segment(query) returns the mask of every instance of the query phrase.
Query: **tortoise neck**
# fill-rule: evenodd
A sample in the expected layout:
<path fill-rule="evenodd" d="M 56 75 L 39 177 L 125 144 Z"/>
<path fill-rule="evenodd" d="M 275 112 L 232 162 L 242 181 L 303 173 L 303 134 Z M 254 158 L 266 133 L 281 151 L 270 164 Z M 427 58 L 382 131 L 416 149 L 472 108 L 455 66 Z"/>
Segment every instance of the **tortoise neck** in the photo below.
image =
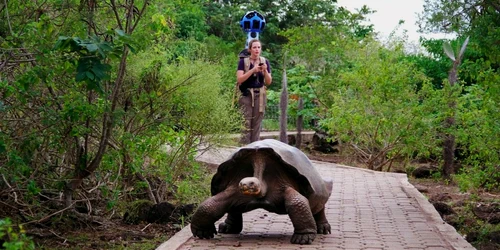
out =
<path fill-rule="evenodd" d="M 265 164 L 265 155 L 261 153 L 257 153 L 254 157 L 252 163 L 254 171 L 254 173 L 253 177 L 257 178 L 260 181 L 261 189 L 260 197 L 264 197 L 266 195 L 267 189 L 267 185 L 264 180 L 263 176 L 266 165 Z"/>

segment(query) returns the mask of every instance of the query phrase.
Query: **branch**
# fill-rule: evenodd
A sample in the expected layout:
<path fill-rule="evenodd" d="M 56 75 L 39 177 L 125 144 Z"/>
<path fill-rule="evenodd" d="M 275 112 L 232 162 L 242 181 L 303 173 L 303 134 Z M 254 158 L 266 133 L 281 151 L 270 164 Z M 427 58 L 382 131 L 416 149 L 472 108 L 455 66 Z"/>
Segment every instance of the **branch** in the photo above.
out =
<path fill-rule="evenodd" d="M 131 25 L 134 13 L 134 0 L 130 0 L 126 2 L 130 2 L 126 12 L 126 18 L 125 31 L 127 34 L 131 34 L 132 33 L 131 30 L 132 26 Z"/>
<path fill-rule="evenodd" d="M 154 195 L 152 190 L 150 182 L 141 174 L 138 171 L 136 174 L 136 177 L 147 184 L 147 192 L 150 199 L 154 204 L 158 204 L 159 202 Z"/>
<path fill-rule="evenodd" d="M 7 181 L 4 175 L 5 174 L 2 174 L 2 178 L 4 182 L 10 189 L 15 190 L 12 187 Z M 14 193 L 14 198 L 16 203 L 21 205 L 18 201 L 17 197 L 17 193 L 15 191 L 11 191 Z"/>
<path fill-rule="evenodd" d="M 4 0 L 4 2 L 6 13 L 7 22 L 9 27 L 10 34 L 13 36 L 14 34 L 11 26 L 10 19 L 9 15 L 8 8 L 7 0 Z"/>
<path fill-rule="evenodd" d="M 13 53 L 9 51 L 8 54 L 8 56 L 6 56 L 5 60 L 0 63 L 0 70 L 1 72 L 2 68 L 8 64 L 10 59 L 13 57 L 12 54 Z"/>
<path fill-rule="evenodd" d="M 117 11 L 116 5 L 114 0 L 111 0 L 112 9 L 115 15 L 115 17 L 117 21 L 118 27 L 119 25 L 120 30 L 123 30 L 123 25 L 122 27 L 121 21 L 119 15 Z"/>
<path fill-rule="evenodd" d="M 64 240 L 65 243 L 67 240 L 67 239 L 58 235 L 58 234 L 51 230 L 48 231 L 50 232 L 58 238 Z"/>
<path fill-rule="evenodd" d="M 39 220 L 28 222 L 21 225 L 25 225 L 35 223 L 41 223 L 47 220 L 55 215 L 56 215 L 65 211 L 69 209 L 72 209 L 76 202 L 74 202 L 70 205 L 72 206 L 67 206 L 67 207 L 63 209 L 49 215 Z"/>
<path fill-rule="evenodd" d="M 138 17 L 133 25 L 133 26 L 130 31 L 132 33 L 136 27 L 139 22 L 139 21 L 143 15 L 145 11 L 146 7 L 149 3 L 148 4 L 149 0 L 146 0 L 144 3 L 144 4 L 139 14 L 138 13 Z"/>
<path fill-rule="evenodd" d="M 143 229 L 141 229 L 142 232 L 146 229 L 152 224 L 151 223 L 147 224 Z"/>
<path fill-rule="evenodd" d="M 9 64 L 17 64 L 21 63 L 32 62 L 36 61 L 36 59 L 32 58 L 31 59 L 15 60 L 13 60 L 9 61 Z"/>
<path fill-rule="evenodd" d="M 6 203 L 2 201 L 0 201 L 0 203 L 2 203 L 4 205 L 9 207 L 15 211 L 19 209 L 15 207 L 10 205 L 11 204 Z"/>
<path fill-rule="evenodd" d="M 351 145 L 354 149 L 358 151 L 362 158 L 363 157 L 364 159 L 368 159 L 370 158 L 370 154 L 367 153 L 357 145 L 353 143 L 351 143 Z"/>

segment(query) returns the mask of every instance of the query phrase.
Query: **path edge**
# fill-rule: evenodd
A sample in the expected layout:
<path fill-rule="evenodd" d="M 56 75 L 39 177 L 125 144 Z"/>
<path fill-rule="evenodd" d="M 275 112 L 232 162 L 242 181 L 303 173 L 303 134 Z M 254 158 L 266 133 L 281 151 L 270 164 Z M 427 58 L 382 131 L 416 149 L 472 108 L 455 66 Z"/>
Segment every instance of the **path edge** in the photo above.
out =
<path fill-rule="evenodd" d="M 156 250 L 176 250 L 180 247 L 190 239 L 191 239 L 192 235 L 190 228 L 190 224 L 188 224 L 182 229 L 166 241 L 162 243 L 159 247 L 156 248 Z"/>
<path fill-rule="evenodd" d="M 400 182 L 404 192 L 408 195 L 414 198 L 418 203 L 424 213 L 428 215 L 430 219 L 434 221 L 433 225 L 434 224 L 439 232 L 442 236 L 453 249 L 472 249 L 470 250 L 476 249 L 459 234 L 456 229 L 444 221 L 434 207 L 423 194 L 416 189 L 408 180 L 406 175 L 405 178 L 401 178 Z"/>

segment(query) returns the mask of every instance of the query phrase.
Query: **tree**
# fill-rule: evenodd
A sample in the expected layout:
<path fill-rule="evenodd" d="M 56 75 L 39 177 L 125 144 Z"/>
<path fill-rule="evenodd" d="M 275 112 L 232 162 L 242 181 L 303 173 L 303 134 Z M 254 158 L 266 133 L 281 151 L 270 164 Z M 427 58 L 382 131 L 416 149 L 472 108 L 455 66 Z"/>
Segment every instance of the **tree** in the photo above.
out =
<path fill-rule="evenodd" d="M 87 89 L 89 104 L 93 106 L 95 98 L 94 94 L 96 90 L 104 94 L 105 106 L 102 118 L 102 123 L 101 132 L 96 151 L 92 154 L 93 149 L 89 146 L 90 140 L 89 133 L 84 133 L 81 138 L 75 138 L 75 146 L 77 154 L 74 175 L 66 186 L 64 194 L 65 194 L 66 206 L 71 206 L 72 202 L 73 192 L 82 184 L 83 180 L 89 176 L 99 167 L 111 139 L 116 123 L 114 117 L 117 110 L 126 72 L 127 62 L 127 57 L 129 53 L 129 46 L 123 46 L 121 50 L 120 60 L 114 83 L 108 82 L 109 86 L 100 86 L 101 81 L 110 78 L 106 72 L 108 68 L 98 60 L 93 59 L 97 56 L 92 53 L 98 53 L 102 56 L 101 60 L 107 60 L 106 56 L 107 52 L 111 52 L 111 47 L 104 43 L 100 44 L 100 40 L 90 41 L 67 38 L 60 38 L 58 44 L 54 47 L 63 49 L 70 47 L 72 51 L 78 53 L 78 72 L 76 77 L 76 81 L 83 81 L 87 82 Z M 136 7 L 133 1 L 127 2 L 122 5 L 123 10 L 112 0 L 110 10 L 114 13 L 124 12 L 124 17 L 116 16 L 116 23 L 119 30 L 118 33 L 124 36 L 132 34 L 140 21 L 149 2 L 147 0 L 143 2 L 141 8 L 136 11 Z M 89 28 L 88 31 L 89 34 L 95 33 L 99 34 L 97 23 L 93 20 L 93 16 L 96 6 L 94 2 L 88 2 L 89 19 L 87 20 Z M 89 125 L 90 120 L 86 120 L 87 125 L 86 129 L 91 129 Z"/>
<path fill-rule="evenodd" d="M 499 179 L 494 173 L 498 165 L 498 154 L 489 154 L 488 148 L 497 146 L 498 140 L 490 138 L 498 138 L 496 128 L 489 121 L 497 116 L 490 112 L 492 107 L 485 103 L 498 103 L 498 101 L 489 94 L 496 90 L 490 87 L 498 83 L 498 79 L 492 76 L 499 73 L 500 65 L 500 51 L 496 45 L 500 40 L 500 6 L 497 1 L 481 0 L 468 1 L 460 0 L 447 1 L 441 0 L 427 0 L 419 20 L 422 31 L 455 32 L 459 38 L 470 37 L 470 43 L 469 48 L 465 54 L 465 60 L 461 63 L 448 48 L 448 54 L 454 63 L 449 74 L 448 82 L 452 84 L 457 80 L 458 72 L 460 72 L 460 89 L 454 90 L 454 100 L 447 105 L 454 103 L 452 110 L 456 111 L 453 116 L 457 118 L 457 124 L 451 132 L 455 134 L 457 149 L 464 167 L 458 175 L 459 183 L 467 189 L 481 187 L 494 188 L 499 185 L 490 185 Z M 448 144 L 448 155 L 445 159 L 445 169 L 449 168 L 452 157 Z M 449 119 L 445 123 L 449 125 L 453 121 Z M 452 139 L 448 138 L 445 143 L 450 143 Z M 436 45 L 442 42 L 435 41 Z"/>
<path fill-rule="evenodd" d="M 164 2 L 144 1 L 10 1 L 8 6 L 0 5 L 0 14 L 9 20 L 9 25 L 0 26 L 0 32 L 7 35 L 0 37 L 0 97 L 0 174 L 7 183 L 0 184 L 12 187 L 19 196 L 11 197 L 24 201 L 13 205 L 31 209 L 34 213 L 23 218 L 35 221 L 39 218 L 49 219 L 54 207 L 45 206 L 40 197 L 53 201 L 63 211 L 73 211 L 74 204 L 88 199 L 93 194 L 96 200 L 106 201 L 109 209 L 113 209 L 117 202 L 126 200 L 131 196 L 139 199 L 143 190 L 154 203 L 165 200 L 168 193 L 187 182 L 200 182 L 200 170 L 192 158 L 199 145 L 209 146 L 222 141 L 228 132 L 239 127 L 237 111 L 231 108 L 230 100 L 219 87 L 220 77 L 224 67 L 209 60 L 207 44 L 196 41 L 204 25 L 197 25 L 189 32 L 189 25 L 180 30 L 174 30 L 185 11 L 179 11 L 179 16 L 169 15 L 171 10 L 196 8 L 190 4 L 165 7 Z M 213 101 L 205 95 L 221 97 Z M 61 194 L 65 199 L 65 204 L 60 203 Z M 166 144 L 171 151 L 165 152 Z"/>
<path fill-rule="evenodd" d="M 443 177 L 448 178 L 454 173 L 455 149 L 455 136 L 451 133 L 445 133 L 443 143 L 443 154 L 444 164 L 442 170 Z M 449 73 L 448 78 L 448 82 L 452 90 L 458 79 L 458 68 L 461 63 L 462 59 L 464 53 L 469 40 L 468 37 L 464 42 L 460 50 L 456 54 L 452 49 L 449 43 L 443 43 L 444 51 L 453 62 L 453 65 Z M 457 106 L 456 100 L 451 99 L 448 103 L 448 107 L 452 114 L 446 118 L 444 126 L 445 126 L 445 129 L 449 129 L 455 126 L 455 122 L 456 104 Z"/>
<path fill-rule="evenodd" d="M 426 150 L 424 141 L 428 142 L 433 133 L 430 133 L 431 120 L 425 117 L 420 102 L 420 97 L 416 90 L 418 85 L 428 85 L 428 81 L 424 74 L 418 71 L 415 66 L 401 59 L 403 55 L 402 46 L 389 49 L 382 47 L 378 42 L 368 40 L 349 50 L 348 57 L 352 67 L 341 70 L 329 93 L 332 99 L 332 104 L 328 111 L 328 117 L 321 122 L 335 138 L 352 150 L 355 155 L 366 164 L 369 169 L 390 171 L 393 161 L 404 159 L 411 160 L 415 151 L 423 155 L 429 154 L 430 148 Z"/>
<path fill-rule="evenodd" d="M 426 0 L 424 6 L 424 10 L 419 17 L 419 23 L 421 31 L 426 32 L 443 32 L 450 33 L 454 32 L 460 36 L 469 36 L 471 40 L 478 44 L 478 46 L 485 58 L 489 58 L 497 69 L 500 65 L 500 49 L 496 45 L 500 39 L 500 5 L 497 1 L 483 0 L 474 0 L 470 1 L 460 0 Z"/>

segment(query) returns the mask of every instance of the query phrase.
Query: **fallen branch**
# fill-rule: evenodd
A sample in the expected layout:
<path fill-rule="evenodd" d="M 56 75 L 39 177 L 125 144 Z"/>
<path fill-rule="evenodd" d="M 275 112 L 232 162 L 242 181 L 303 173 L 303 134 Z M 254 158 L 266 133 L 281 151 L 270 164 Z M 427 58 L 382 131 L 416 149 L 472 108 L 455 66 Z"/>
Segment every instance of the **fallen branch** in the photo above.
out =
<path fill-rule="evenodd" d="M 9 189 L 14 190 L 12 187 L 7 181 L 4 175 L 2 173 L 2 178 L 4 182 L 9 188 Z M 15 191 L 14 191 L 11 192 L 14 194 L 14 199 L 15 203 L 19 204 L 20 205 L 24 205 L 19 203 L 18 199 L 17 194 Z"/>
<path fill-rule="evenodd" d="M 74 203 L 67 207 L 63 209 L 49 215 L 39 220 L 29 222 L 22 224 L 25 225 L 35 223 L 41 223 L 56 215 L 61 213 L 67 210 L 72 209 L 75 204 L 75 201 Z"/>
<path fill-rule="evenodd" d="M 143 231 L 148 228 L 151 224 L 150 222 L 149 224 L 148 224 L 142 229 L 140 230 Z"/>
<path fill-rule="evenodd" d="M 67 239 L 58 235 L 58 234 L 51 230 L 48 231 L 50 232 L 58 238 L 59 238 L 65 241 L 66 243 Z"/>

